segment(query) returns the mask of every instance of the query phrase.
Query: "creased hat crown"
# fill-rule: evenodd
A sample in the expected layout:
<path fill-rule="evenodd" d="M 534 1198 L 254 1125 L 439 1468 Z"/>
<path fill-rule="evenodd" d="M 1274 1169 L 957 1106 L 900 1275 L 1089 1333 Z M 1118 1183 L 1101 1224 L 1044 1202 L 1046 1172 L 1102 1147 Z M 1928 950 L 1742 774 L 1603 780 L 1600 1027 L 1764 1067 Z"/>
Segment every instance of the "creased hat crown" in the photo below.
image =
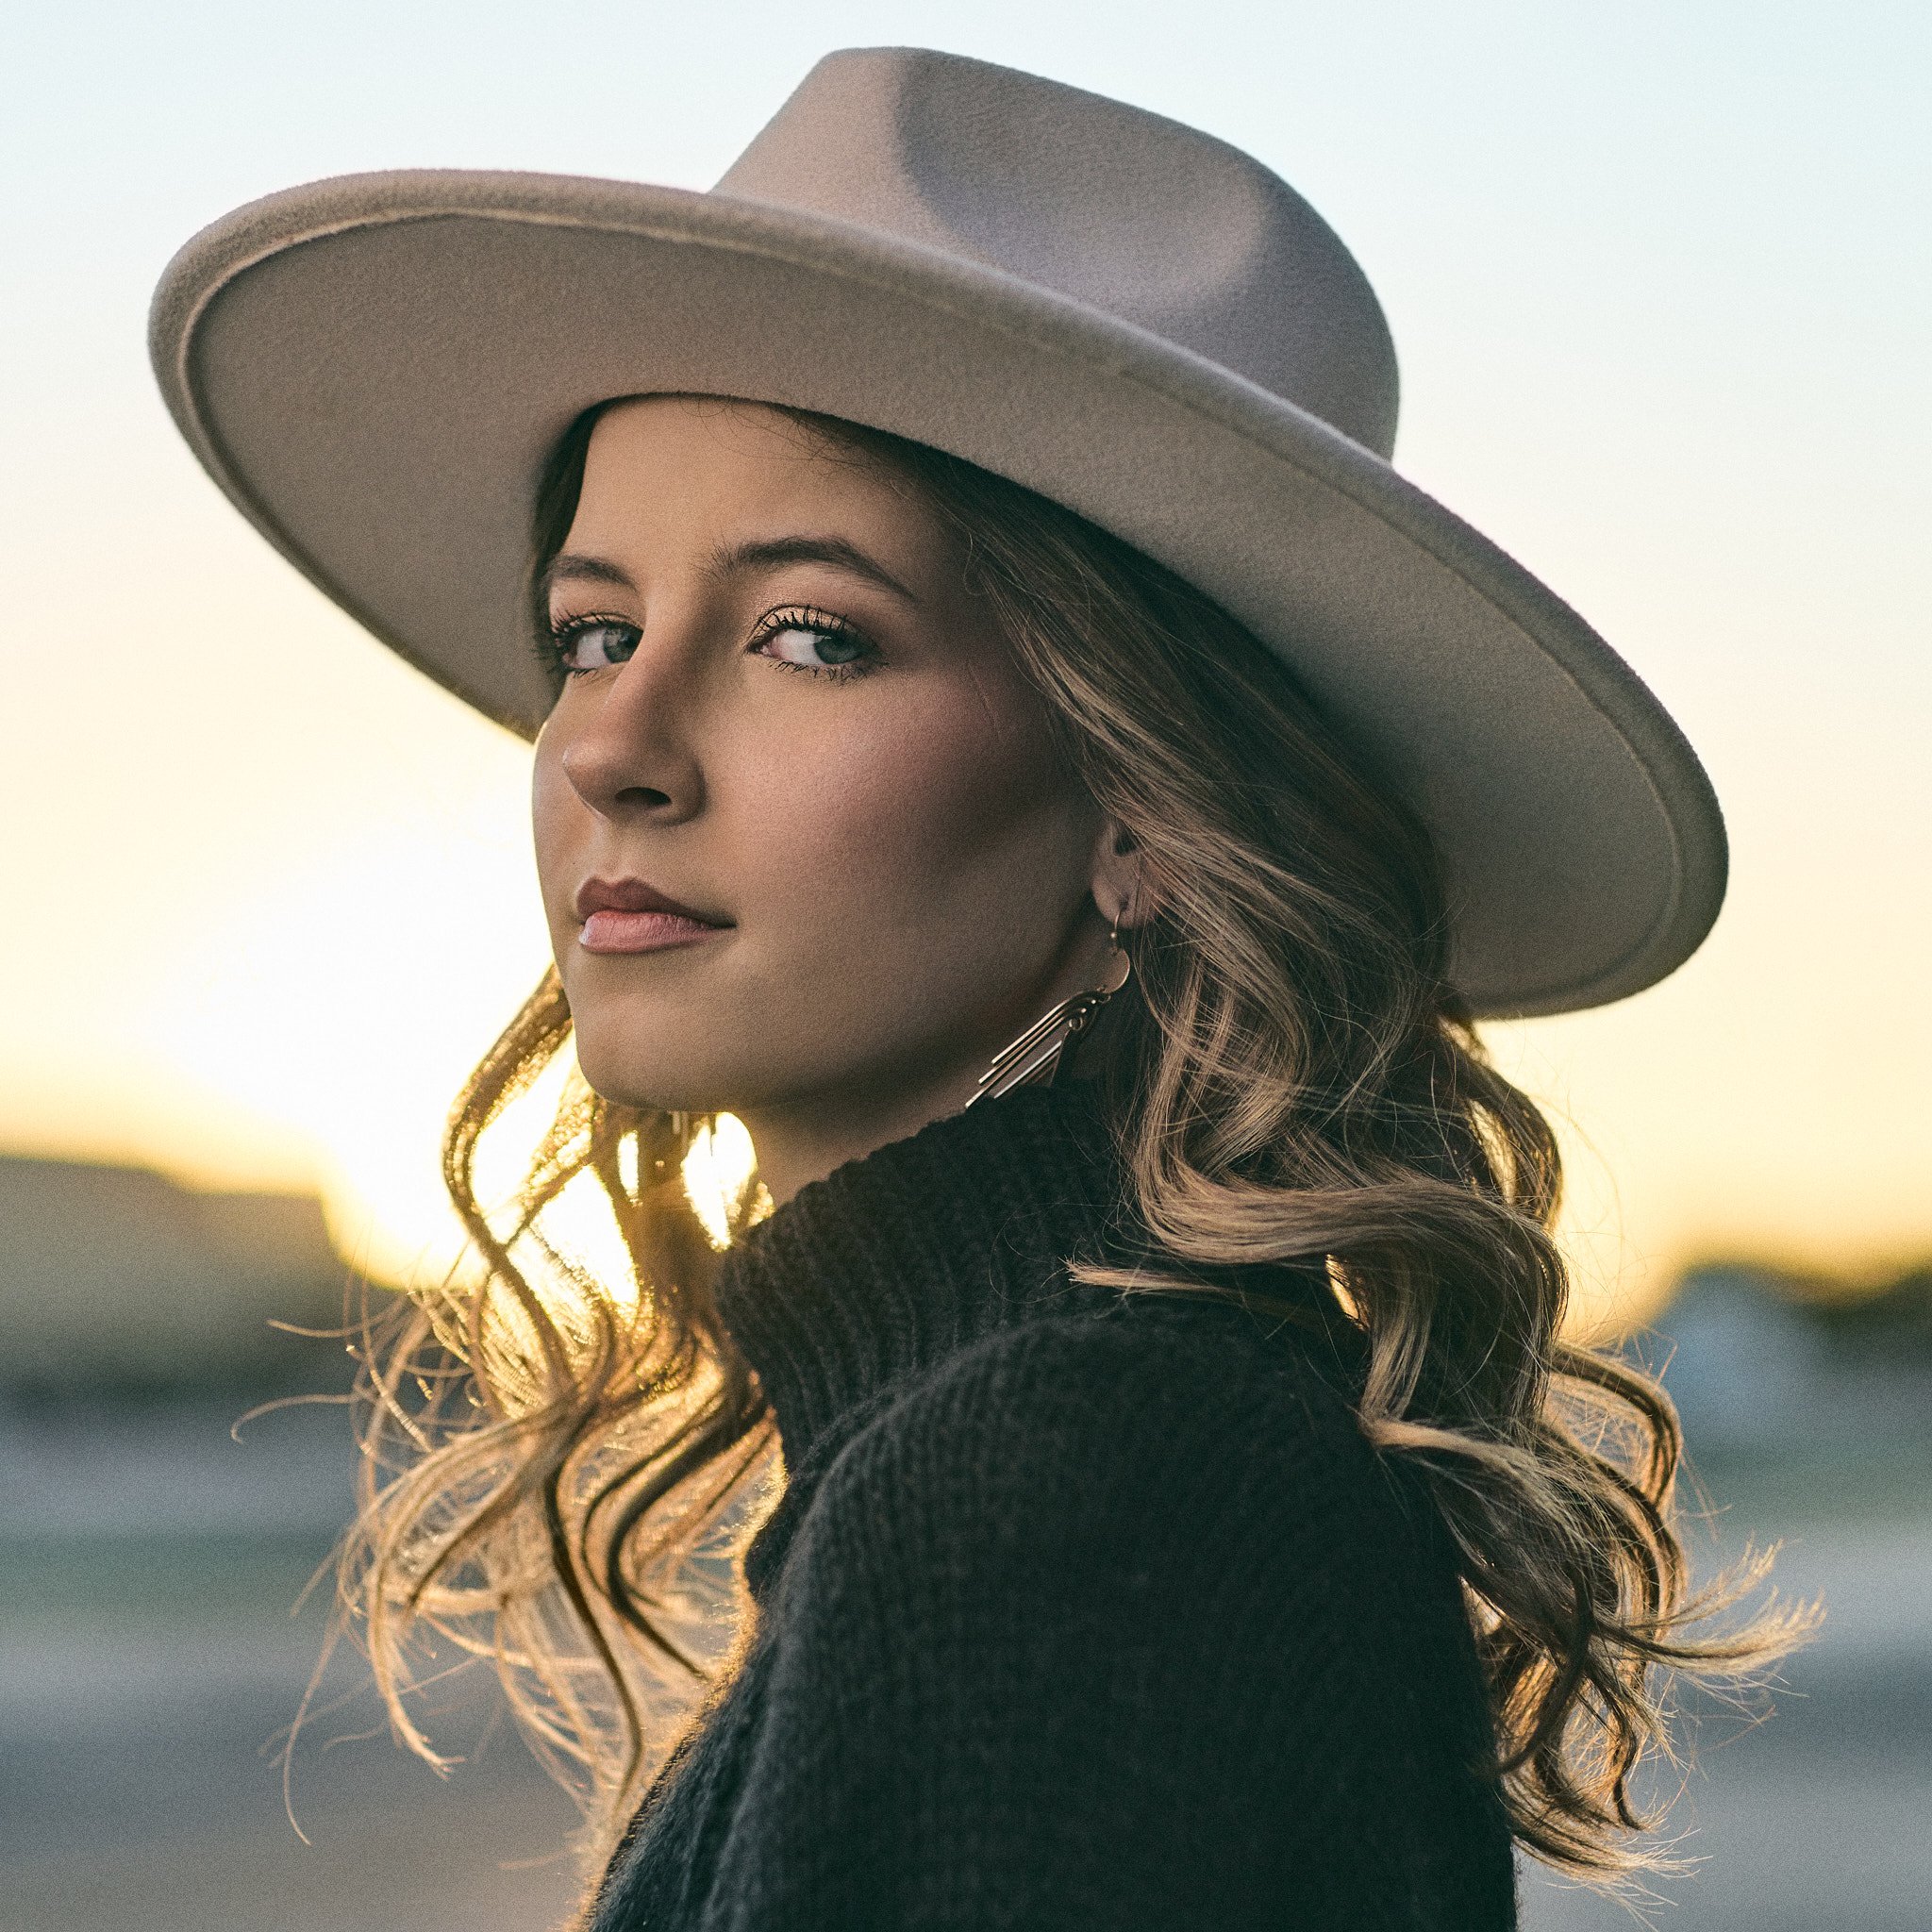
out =
<path fill-rule="evenodd" d="M 840 51 L 821 60 L 718 183 L 716 192 L 845 221 L 984 264 L 1111 314 L 1250 379 L 1387 458 L 1393 447 L 1398 392 L 1394 349 L 1379 305 L 1361 269 L 1323 218 L 1275 175 L 1231 145 L 1144 109 L 999 66 L 924 50 L 888 48 Z"/>

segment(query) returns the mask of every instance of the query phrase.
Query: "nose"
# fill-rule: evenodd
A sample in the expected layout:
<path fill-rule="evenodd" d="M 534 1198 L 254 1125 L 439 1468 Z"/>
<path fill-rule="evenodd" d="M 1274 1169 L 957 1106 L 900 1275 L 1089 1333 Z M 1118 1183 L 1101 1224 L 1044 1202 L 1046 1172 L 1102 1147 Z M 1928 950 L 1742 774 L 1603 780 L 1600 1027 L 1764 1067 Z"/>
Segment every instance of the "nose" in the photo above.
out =
<path fill-rule="evenodd" d="M 611 674 L 587 676 L 583 690 L 568 691 L 546 729 L 558 730 L 565 739 L 558 762 L 568 783 L 590 808 L 610 821 L 646 818 L 656 823 L 678 823 L 702 809 L 705 789 L 703 765 L 696 749 L 697 695 L 687 657 L 660 628 L 656 636 L 647 630 L 629 659 Z"/>

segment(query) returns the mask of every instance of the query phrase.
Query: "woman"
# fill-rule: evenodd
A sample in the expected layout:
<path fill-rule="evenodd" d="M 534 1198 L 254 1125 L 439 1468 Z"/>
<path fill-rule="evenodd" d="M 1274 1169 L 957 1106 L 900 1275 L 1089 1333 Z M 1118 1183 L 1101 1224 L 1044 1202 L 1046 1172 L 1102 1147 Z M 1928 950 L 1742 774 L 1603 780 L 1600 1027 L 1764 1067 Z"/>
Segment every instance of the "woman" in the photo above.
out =
<path fill-rule="evenodd" d="M 1558 1340 L 1557 1163 L 1546 1124 L 1482 1058 L 1472 1016 L 1583 1007 L 1654 982 L 1695 948 L 1722 896 L 1723 831 L 1696 760 L 1631 674 L 1547 591 L 1391 471 L 1395 369 L 1373 292 L 1320 218 L 1249 158 L 1158 118 L 999 68 L 911 50 L 864 50 L 822 62 L 712 194 L 527 176 L 402 175 L 322 183 L 242 210 L 183 251 L 156 304 L 156 364 L 183 431 L 244 511 L 332 595 L 441 682 L 536 738 L 533 824 L 556 967 L 481 1067 L 454 1115 L 445 1165 L 482 1268 L 432 1292 L 371 1358 L 366 1514 L 343 1574 L 402 1734 L 429 1753 L 405 1701 L 410 1636 L 441 1633 L 496 1659 L 529 1731 L 591 1807 L 593 1927 L 1503 1926 L 1514 1922 L 1511 1843 L 1586 1876 L 1629 1862 L 1630 1772 L 1660 1727 L 1653 1673 L 1768 1655 L 1775 1633 L 1702 1646 L 1685 1635 L 1669 1404 L 1628 1369 Z M 478 1140 L 571 1046 L 578 1066 L 516 1202 L 487 1209 L 474 1176 Z M 714 1241 L 686 1177 L 726 1113 L 749 1129 L 758 1177 Z M 562 1214 L 594 1181 L 621 1237 L 621 1269 L 589 1266 Z"/>

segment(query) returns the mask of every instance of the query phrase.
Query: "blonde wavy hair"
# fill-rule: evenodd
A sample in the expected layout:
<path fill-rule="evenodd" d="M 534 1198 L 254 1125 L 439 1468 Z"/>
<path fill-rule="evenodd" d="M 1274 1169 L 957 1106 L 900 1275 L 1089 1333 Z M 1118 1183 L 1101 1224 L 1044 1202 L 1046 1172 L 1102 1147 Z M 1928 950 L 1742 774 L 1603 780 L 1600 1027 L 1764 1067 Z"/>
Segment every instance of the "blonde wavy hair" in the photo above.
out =
<path fill-rule="evenodd" d="M 1174 1265 L 1166 1278 L 1081 1271 L 1127 1292 L 1234 1292 L 1190 1280 L 1190 1266 L 1319 1260 L 1366 1347 L 1358 1422 L 1371 1443 L 1419 1467 L 1453 1536 L 1494 1718 L 1496 1776 L 1517 1840 L 1538 1858 L 1599 1884 L 1662 1857 L 1641 1841 L 1631 1775 L 1652 1748 L 1670 1749 L 1664 1700 L 1674 1674 L 1735 1678 L 1795 1641 L 1804 1620 L 1772 1610 L 1713 1637 L 1691 1632 L 1717 1599 L 1690 1600 L 1672 1509 L 1680 1432 L 1664 1391 L 1623 1360 L 1562 1338 L 1567 1268 L 1553 1237 L 1560 1163 L 1548 1123 L 1492 1066 L 1449 981 L 1443 895 L 1428 837 L 1396 793 L 1334 736 L 1276 657 L 1201 592 L 1076 515 L 957 458 L 849 425 L 788 411 L 821 447 L 895 475 L 958 533 L 972 588 L 986 600 L 1094 800 L 1139 843 L 1159 910 L 1135 942 L 1141 1013 L 1111 1045 L 1120 1132 L 1140 1212 Z M 468 1269 L 405 1297 L 360 1346 L 361 1513 L 341 1557 L 339 1591 L 402 1740 L 435 1759 L 411 1688 L 449 1650 L 494 1663 L 525 1734 L 587 1811 L 586 1855 L 601 1858 L 673 1744 L 729 1680 L 750 1622 L 735 1560 L 780 1475 L 772 1417 L 710 1299 L 719 1247 L 697 1215 L 683 1170 L 713 1122 L 607 1103 L 572 1069 L 570 1010 L 552 971 L 491 1050 L 453 1110 L 443 1173 L 474 1251 Z M 476 1172 L 485 1132 L 560 1068 L 568 1073 L 554 1118 L 508 1200 L 485 1207 Z M 561 441 L 540 493 L 532 575 L 560 547 L 574 514 L 594 409 Z M 561 1203 L 590 1188 L 608 1210 L 620 1264 L 596 1268 L 557 1228 Z"/>

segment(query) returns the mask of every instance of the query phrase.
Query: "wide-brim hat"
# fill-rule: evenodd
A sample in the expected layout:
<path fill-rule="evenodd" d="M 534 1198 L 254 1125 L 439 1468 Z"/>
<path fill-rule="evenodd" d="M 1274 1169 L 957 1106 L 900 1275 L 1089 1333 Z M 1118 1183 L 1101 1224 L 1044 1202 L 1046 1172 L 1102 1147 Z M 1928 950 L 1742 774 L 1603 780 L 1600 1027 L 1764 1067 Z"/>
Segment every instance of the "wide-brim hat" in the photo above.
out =
<path fill-rule="evenodd" d="M 246 517 L 325 593 L 425 674 L 511 729 L 533 736 L 553 696 L 530 647 L 525 594 L 536 480 L 558 438 L 588 406 L 641 392 L 704 392 L 817 410 L 941 447 L 1068 506 L 1198 585 L 1285 658 L 1321 709 L 1421 811 L 1441 853 L 1451 898 L 1455 982 L 1479 1013 L 1537 1014 L 1603 1003 L 1656 982 L 1692 952 L 1717 915 L 1726 867 L 1721 814 L 1695 756 L 1647 689 L 1579 617 L 1511 558 L 1391 469 L 1397 379 L 1391 338 L 1369 283 L 1335 234 L 1285 183 L 1239 150 L 1158 116 L 1028 75 L 921 49 L 866 49 L 827 56 L 711 192 L 534 174 L 410 170 L 331 178 L 250 203 L 195 236 L 167 268 L 153 305 L 151 352 L 169 408 L 204 464 Z"/>

